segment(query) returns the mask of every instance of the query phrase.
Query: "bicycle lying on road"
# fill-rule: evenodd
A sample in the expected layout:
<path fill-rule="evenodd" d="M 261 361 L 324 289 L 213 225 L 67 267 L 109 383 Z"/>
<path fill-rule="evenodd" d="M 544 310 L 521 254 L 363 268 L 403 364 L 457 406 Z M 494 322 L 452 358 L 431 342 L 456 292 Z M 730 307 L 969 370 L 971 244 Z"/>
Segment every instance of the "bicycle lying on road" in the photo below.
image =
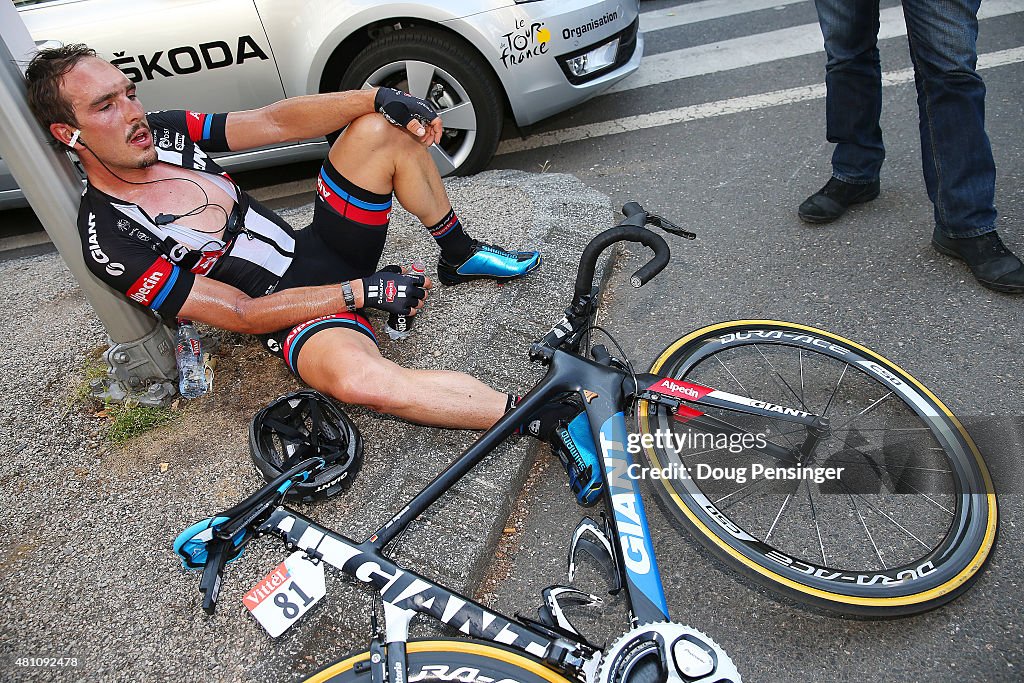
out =
<path fill-rule="evenodd" d="M 655 256 L 632 276 L 631 285 L 641 287 L 669 264 L 669 246 L 648 224 L 691 239 L 695 236 L 632 203 L 623 206 L 624 222 L 596 236 L 582 253 L 572 302 L 563 319 L 529 349 L 531 359 L 548 367 L 545 376 L 520 402 L 378 530 L 362 542 L 349 539 L 281 505 L 288 488 L 331 464 L 323 457 L 307 458 L 237 505 L 184 531 L 174 545 L 187 567 L 202 568 L 203 608 L 213 613 L 224 567 L 255 536 L 279 537 L 303 567 L 329 565 L 371 587 L 383 605 L 384 628 L 374 627 L 368 650 L 327 667 L 307 680 L 392 682 L 451 679 L 458 672 L 474 672 L 462 680 L 540 682 L 740 681 L 740 676 L 726 652 L 703 633 L 670 620 L 641 495 L 641 480 L 649 473 L 662 502 L 699 541 L 735 568 L 780 595 L 845 614 L 864 616 L 904 615 L 931 609 L 960 595 L 976 579 L 992 548 L 996 532 L 996 499 L 985 462 L 962 425 L 932 393 L 900 368 L 862 346 L 821 330 L 779 321 L 734 321 L 694 331 L 670 345 L 644 374 L 598 344 L 586 358 L 599 292 L 592 284 L 599 255 L 618 241 L 638 242 L 652 249 Z M 579 551 L 591 556 L 607 571 L 612 592 L 625 591 L 630 627 L 604 649 L 592 644 L 574 628 L 563 608 L 600 600 L 569 585 L 545 588 L 539 618 L 507 617 L 393 562 L 383 552 L 405 528 L 540 408 L 574 394 L 580 398 L 598 451 L 607 514 L 600 522 L 586 516 L 575 529 L 569 552 L 569 584 L 573 581 Z M 266 587 L 284 620 L 295 620 L 313 597 L 281 579 Z M 409 623 L 417 613 L 430 615 L 469 637 L 408 642 Z M 625 415 L 635 405 L 638 430 L 630 434 Z M 632 456 L 643 452 L 650 467 L 643 468 Z"/>

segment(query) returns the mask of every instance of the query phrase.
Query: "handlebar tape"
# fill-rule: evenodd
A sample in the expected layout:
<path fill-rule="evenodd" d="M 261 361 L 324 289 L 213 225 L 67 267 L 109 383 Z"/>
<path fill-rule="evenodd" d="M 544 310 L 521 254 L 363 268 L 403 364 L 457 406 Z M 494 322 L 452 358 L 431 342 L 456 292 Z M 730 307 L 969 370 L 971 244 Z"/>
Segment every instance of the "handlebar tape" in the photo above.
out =
<path fill-rule="evenodd" d="M 654 257 L 634 273 L 630 280 L 633 287 L 640 287 L 660 272 L 669 264 L 670 252 L 668 245 L 662 237 L 644 228 L 633 225 L 620 224 L 601 233 L 590 242 L 582 254 L 575 284 L 574 294 L 577 299 L 590 293 L 592 289 L 595 269 L 598 258 L 605 249 L 617 242 L 624 241 L 636 242 L 645 245 L 654 251 Z M 623 207 L 624 212 L 629 204 Z"/>
<path fill-rule="evenodd" d="M 628 202 L 623 205 L 621 213 L 628 218 L 636 214 L 645 213 L 645 211 L 639 203 L 635 202 Z"/>

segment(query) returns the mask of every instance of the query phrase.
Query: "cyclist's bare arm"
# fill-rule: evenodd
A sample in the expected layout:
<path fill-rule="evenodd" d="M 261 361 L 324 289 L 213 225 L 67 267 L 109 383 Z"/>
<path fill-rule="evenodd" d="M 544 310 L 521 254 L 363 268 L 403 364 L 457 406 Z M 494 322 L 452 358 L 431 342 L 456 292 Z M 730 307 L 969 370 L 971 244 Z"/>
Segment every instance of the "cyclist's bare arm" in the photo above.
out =
<path fill-rule="evenodd" d="M 258 109 L 233 112 L 226 117 L 226 135 L 229 146 L 234 152 L 274 144 L 298 141 L 325 136 L 346 126 L 357 118 L 375 112 L 374 100 L 377 89 L 370 89 L 301 96 L 285 99 Z M 408 125 L 409 133 L 425 145 L 439 142 L 443 127 L 439 117 L 425 126 L 423 135 L 418 134 L 421 124 L 411 120 Z"/>
<path fill-rule="evenodd" d="M 374 112 L 374 97 L 377 89 L 368 89 L 292 97 L 257 109 L 232 112 L 226 118 L 226 137 L 231 150 L 238 151 L 274 144 L 299 141 L 324 136 L 346 126 L 358 117 Z"/>
<path fill-rule="evenodd" d="M 204 277 L 197 277 L 189 295 L 179 312 L 180 317 L 208 324 L 223 329 L 249 334 L 269 333 L 305 322 L 319 316 L 335 314 L 346 310 L 342 289 L 339 284 L 289 289 L 262 297 L 252 298 L 236 288 L 221 282 Z M 351 284 L 357 308 L 363 306 L 363 286 L 361 280 L 352 280 Z"/>

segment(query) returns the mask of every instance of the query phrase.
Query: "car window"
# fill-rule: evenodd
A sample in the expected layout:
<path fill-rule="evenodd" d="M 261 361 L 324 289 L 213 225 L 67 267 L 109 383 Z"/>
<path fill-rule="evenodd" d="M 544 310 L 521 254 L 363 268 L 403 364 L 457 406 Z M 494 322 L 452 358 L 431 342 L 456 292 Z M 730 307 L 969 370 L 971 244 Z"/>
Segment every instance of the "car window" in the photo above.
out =
<path fill-rule="evenodd" d="M 14 5 L 17 7 L 43 3 L 46 2 L 50 2 L 53 0 L 14 0 Z"/>

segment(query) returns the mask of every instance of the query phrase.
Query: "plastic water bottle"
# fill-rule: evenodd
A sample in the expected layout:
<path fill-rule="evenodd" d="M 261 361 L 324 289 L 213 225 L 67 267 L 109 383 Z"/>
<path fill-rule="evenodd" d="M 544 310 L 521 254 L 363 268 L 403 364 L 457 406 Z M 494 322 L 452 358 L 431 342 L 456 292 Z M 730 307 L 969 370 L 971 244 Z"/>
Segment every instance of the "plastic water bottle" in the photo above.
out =
<path fill-rule="evenodd" d="M 393 313 L 389 317 L 386 327 L 387 334 L 393 340 L 399 340 L 404 339 L 410 334 L 414 320 L 414 316 L 409 316 Z M 408 264 L 409 274 L 413 275 L 418 274 L 425 274 L 425 264 L 420 260 L 414 260 Z"/>
<path fill-rule="evenodd" d="M 179 375 L 179 392 L 182 397 L 190 399 L 201 396 L 207 392 L 208 386 L 205 371 L 201 341 L 195 326 L 188 320 L 179 319 L 175 350 L 177 367 Z"/>

